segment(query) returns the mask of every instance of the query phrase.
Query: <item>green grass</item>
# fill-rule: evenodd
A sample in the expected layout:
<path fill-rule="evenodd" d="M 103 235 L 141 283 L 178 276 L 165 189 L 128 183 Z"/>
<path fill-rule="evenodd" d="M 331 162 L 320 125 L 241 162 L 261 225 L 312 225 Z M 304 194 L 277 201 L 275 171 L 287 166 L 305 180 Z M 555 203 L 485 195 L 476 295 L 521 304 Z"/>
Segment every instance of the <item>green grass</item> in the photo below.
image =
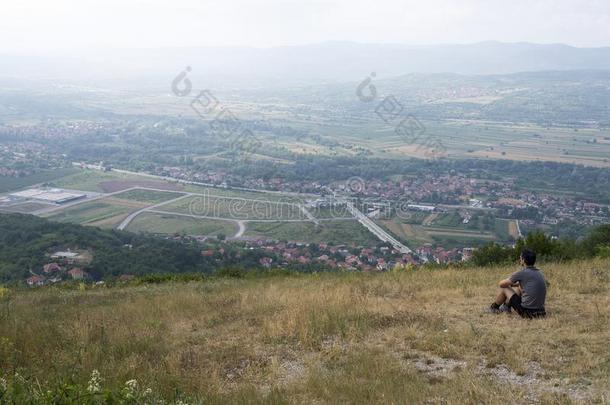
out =
<path fill-rule="evenodd" d="M 493 229 L 484 231 L 482 221 L 477 220 L 475 215 L 469 224 L 464 224 L 460 216 L 456 213 L 441 213 L 434 219 L 430 225 L 425 226 L 421 223 L 431 214 L 415 213 L 409 218 L 394 218 L 387 220 L 378 220 L 377 223 L 389 232 L 412 248 L 418 247 L 428 243 L 432 243 L 447 248 L 470 246 L 478 246 L 493 241 L 509 241 L 508 224 L 507 220 L 494 219 Z"/>
<path fill-rule="evenodd" d="M 336 245 L 344 244 L 348 245 L 367 246 L 374 245 L 379 242 L 368 230 L 355 220 L 341 220 L 337 221 L 323 221 L 319 227 L 310 222 L 249 222 L 246 229 L 245 236 L 252 236 L 267 237 L 273 239 L 317 243 L 330 243 Z"/>
<path fill-rule="evenodd" d="M 0 206 L 0 210 L 8 212 L 23 213 L 31 213 L 38 210 L 49 207 L 53 205 L 31 202 L 27 202 L 23 203 L 17 204 L 6 207 Z"/>
<path fill-rule="evenodd" d="M 115 195 L 115 198 L 137 201 L 147 203 L 156 204 L 176 198 L 184 194 L 181 193 L 169 192 L 152 190 L 142 189 L 134 189 L 136 190 L 131 190 Z"/>
<path fill-rule="evenodd" d="M 135 218 L 130 224 L 126 230 L 136 232 L 145 232 L 157 234 L 167 234 L 184 233 L 190 235 L 214 235 L 223 234 L 227 236 L 233 236 L 237 230 L 235 222 L 204 219 L 200 219 L 163 214 L 153 213 L 142 213 Z"/>
<path fill-rule="evenodd" d="M 97 170 L 78 170 L 76 173 L 54 181 L 50 184 L 55 187 L 97 192 L 105 192 L 100 186 L 100 184 L 105 181 L 122 180 L 132 177 L 114 172 L 104 172 Z"/>
<path fill-rule="evenodd" d="M 305 219 L 304 215 L 297 206 L 281 202 L 277 202 L 258 200 L 233 199 L 221 197 L 205 196 L 193 196 L 159 207 L 159 210 L 203 216 L 242 220 L 282 220 Z"/>
<path fill-rule="evenodd" d="M 455 228 L 459 227 L 463 227 L 463 221 L 459 214 L 455 212 L 449 213 L 440 214 L 436 218 L 431 224 L 435 226 Z"/>
<path fill-rule="evenodd" d="M 132 207 L 118 205 L 112 202 L 96 201 L 83 203 L 57 212 L 42 215 L 51 220 L 61 222 L 67 222 L 84 225 L 99 225 L 102 227 L 113 227 L 119 224 L 128 213 L 134 210 Z M 102 221 L 102 225 L 97 223 Z"/>
<path fill-rule="evenodd" d="M 212 196 L 219 196 L 240 198 L 265 201 L 291 203 L 302 203 L 303 199 L 300 197 L 275 193 L 270 193 L 249 191 L 235 190 L 218 187 L 208 187 L 189 184 L 184 185 L 184 190 L 190 192 L 200 194 L 204 194 Z"/>
<path fill-rule="evenodd" d="M 511 239 L 509 232 L 509 220 L 497 219 L 496 219 L 494 223 L 494 231 L 498 239 L 502 241 L 507 241 Z"/>
<path fill-rule="evenodd" d="M 316 218 L 320 219 L 343 218 L 353 218 L 353 215 L 348 211 L 346 206 L 340 206 L 332 208 L 308 208 L 308 211 Z"/>

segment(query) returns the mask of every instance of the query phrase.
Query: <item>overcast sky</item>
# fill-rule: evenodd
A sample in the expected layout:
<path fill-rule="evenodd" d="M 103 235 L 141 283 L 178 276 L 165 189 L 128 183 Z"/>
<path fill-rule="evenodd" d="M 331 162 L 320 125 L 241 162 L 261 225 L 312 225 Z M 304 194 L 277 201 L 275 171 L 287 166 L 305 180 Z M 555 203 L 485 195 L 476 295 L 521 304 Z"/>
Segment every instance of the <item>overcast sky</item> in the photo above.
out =
<path fill-rule="evenodd" d="M 365 0 L 149 0 L 2 0 L 0 7 L 0 51 L 69 50 L 83 48 L 119 48 L 175 46 L 240 45 L 263 47 L 314 43 L 331 40 L 342 40 L 373 43 L 431 44 L 438 43 L 468 43 L 489 40 L 512 42 L 563 43 L 579 46 L 610 46 L 610 0 Z"/>

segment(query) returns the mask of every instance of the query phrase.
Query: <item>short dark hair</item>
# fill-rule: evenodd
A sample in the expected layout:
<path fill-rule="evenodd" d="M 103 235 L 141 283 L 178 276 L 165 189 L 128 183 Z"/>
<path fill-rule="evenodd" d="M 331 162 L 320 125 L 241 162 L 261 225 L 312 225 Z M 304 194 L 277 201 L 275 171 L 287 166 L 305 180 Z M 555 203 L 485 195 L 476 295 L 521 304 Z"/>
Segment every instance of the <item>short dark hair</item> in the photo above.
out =
<path fill-rule="evenodd" d="M 536 253 L 532 250 L 527 248 L 522 250 L 520 256 L 521 258 L 527 266 L 533 266 L 536 262 Z"/>

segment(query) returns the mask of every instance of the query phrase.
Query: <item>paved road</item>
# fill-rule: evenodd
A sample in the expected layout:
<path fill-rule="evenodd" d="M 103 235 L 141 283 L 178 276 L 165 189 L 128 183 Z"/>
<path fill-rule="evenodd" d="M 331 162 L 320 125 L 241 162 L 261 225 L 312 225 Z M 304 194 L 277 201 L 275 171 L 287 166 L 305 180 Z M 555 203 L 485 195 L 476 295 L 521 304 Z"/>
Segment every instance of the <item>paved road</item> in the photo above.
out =
<path fill-rule="evenodd" d="M 393 248 L 403 253 L 412 253 L 412 250 L 397 240 L 376 224 L 368 217 L 355 207 L 354 203 L 347 201 L 345 201 L 348 209 L 358 220 L 365 227 L 382 241 L 389 243 L 393 246 Z"/>
<path fill-rule="evenodd" d="M 118 225 L 116 229 L 120 230 L 124 230 L 137 216 L 144 212 L 151 211 L 158 207 L 178 201 L 187 197 L 192 196 L 188 193 L 179 197 L 166 201 L 147 207 L 141 209 L 130 214 Z"/>

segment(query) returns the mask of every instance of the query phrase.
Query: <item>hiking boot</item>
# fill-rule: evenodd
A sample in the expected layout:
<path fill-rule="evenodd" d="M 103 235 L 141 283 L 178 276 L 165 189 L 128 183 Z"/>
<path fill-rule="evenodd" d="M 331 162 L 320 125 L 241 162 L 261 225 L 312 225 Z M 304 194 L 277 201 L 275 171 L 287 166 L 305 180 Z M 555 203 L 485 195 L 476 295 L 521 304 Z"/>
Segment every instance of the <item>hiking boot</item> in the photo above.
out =
<path fill-rule="evenodd" d="M 499 312 L 502 312 L 511 313 L 512 310 L 511 307 L 505 304 L 503 304 L 498 308 Z"/>
<path fill-rule="evenodd" d="M 498 314 L 502 312 L 497 304 L 493 303 L 487 308 L 487 312 L 489 313 Z"/>

